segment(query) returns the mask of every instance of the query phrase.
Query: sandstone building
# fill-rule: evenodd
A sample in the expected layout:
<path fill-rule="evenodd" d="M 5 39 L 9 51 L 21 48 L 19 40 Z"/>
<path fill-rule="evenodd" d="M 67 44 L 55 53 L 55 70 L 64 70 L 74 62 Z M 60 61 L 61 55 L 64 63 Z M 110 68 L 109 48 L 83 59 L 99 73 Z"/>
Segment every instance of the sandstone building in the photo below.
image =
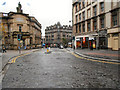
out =
<path fill-rule="evenodd" d="M 73 16 L 73 35 L 75 38 L 74 42 L 75 48 L 90 48 L 91 46 L 96 49 L 105 49 L 120 50 L 120 1 L 118 0 L 73 0 L 73 10 L 72 8 Z"/>
<path fill-rule="evenodd" d="M 50 46 L 54 47 L 58 47 L 60 44 L 64 44 L 64 41 L 68 42 L 65 44 L 71 43 L 72 39 L 72 27 L 67 25 L 61 25 L 59 21 L 57 24 L 52 25 L 48 27 L 46 27 L 45 32 L 45 43 L 49 45 Z"/>
<path fill-rule="evenodd" d="M 35 17 L 31 16 L 28 15 L 30 14 L 27 14 L 23 13 L 22 7 L 20 3 L 19 3 L 17 8 L 17 12 L 2 13 L 1 11 L 0 16 L 0 22 L 1 20 L 0 25 L 1 27 L 0 28 L 2 32 L 2 46 L 6 46 L 6 48 L 11 49 L 18 49 L 19 47 L 27 49 L 33 48 L 37 48 L 41 46 L 41 25 L 37 20 Z M 18 39 L 20 34 L 21 38 L 19 41 Z"/>

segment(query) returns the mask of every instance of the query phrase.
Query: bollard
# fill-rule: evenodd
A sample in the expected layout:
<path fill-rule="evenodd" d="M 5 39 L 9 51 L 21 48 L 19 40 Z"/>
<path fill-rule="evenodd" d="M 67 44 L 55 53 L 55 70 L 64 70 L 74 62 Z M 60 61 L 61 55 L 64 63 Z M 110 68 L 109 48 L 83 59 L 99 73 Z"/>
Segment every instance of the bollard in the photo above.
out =
<path fill-rule="evenodd" d="M 47 52 L 49 52 L 49 48 L 47 48 Z"/>
<path fill-rule="evenodd" d="M 50 52 L 50 48 L 49 46 L 49 50 Z"/>

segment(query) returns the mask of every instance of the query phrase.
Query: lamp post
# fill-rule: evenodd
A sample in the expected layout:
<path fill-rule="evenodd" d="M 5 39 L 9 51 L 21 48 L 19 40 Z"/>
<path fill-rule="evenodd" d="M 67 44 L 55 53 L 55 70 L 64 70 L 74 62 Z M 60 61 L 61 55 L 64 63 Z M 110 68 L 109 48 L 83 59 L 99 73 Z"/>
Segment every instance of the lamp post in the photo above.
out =
<path fill-rule="evenodd" d="M 75 36 L 73 34 L 71 38 L 72 44 L 72 48 L 75 49 L 74 45 L 75 46 L 74 44 L 75 40 Z M 69 20 L 69 22 L 72 28 L 72 32 L 73 30 L 73 20 Z"/>

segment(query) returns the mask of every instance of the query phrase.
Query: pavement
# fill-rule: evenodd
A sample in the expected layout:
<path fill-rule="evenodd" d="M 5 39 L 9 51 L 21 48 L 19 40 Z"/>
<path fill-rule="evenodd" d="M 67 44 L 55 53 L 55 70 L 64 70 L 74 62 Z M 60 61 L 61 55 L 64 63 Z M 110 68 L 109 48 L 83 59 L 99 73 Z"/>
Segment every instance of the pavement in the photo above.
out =
<path fill-rule="evenodd" d="M 10 60 L 15 57 L 29 52 L 33 52 L 37 50 L 40 50 L 38 49 L 33 49 L 29 50 L 21 50 L 21 52 L 20 54 L 18 50 L 7 50 L 7 52 L 5 53 L 0 53 L 0 63 L 1 61 L 0 66 L 1 70 L 0 69 L 0 73 L 1 71 L 5 66 L 9 61 Z"/>
<path fill-rule="evenodd" d="M 67 48 L 67 50 L 71 51 L 81 56 L 89 58 L 100 59 L 109 61 L 120 62 L 120 51 L 104 50 L 99 50 L 93 49 L 95 50 L 85 49 L 75 49 L 75 50 L 71 48 Z"/>

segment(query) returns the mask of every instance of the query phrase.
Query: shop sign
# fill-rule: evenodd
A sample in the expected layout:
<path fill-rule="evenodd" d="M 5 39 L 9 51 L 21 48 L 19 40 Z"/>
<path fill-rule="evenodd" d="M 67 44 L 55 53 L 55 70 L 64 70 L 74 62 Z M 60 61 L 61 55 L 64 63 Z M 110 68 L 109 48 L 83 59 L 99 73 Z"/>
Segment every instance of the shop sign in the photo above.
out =
<path fill-rule="evenodd" d="M 89 37 L 89 40 L 94 40 L 94 37 Z"/>
<path fill-rule="evenodd" d="M 93 48 L 97 47 L 95 46 L 95 42 L 93 42 Z"/>
<path fill-rule="evenodd" d="M 80 38 L 76 38 L 76 41 L 80 41 Z"/>

